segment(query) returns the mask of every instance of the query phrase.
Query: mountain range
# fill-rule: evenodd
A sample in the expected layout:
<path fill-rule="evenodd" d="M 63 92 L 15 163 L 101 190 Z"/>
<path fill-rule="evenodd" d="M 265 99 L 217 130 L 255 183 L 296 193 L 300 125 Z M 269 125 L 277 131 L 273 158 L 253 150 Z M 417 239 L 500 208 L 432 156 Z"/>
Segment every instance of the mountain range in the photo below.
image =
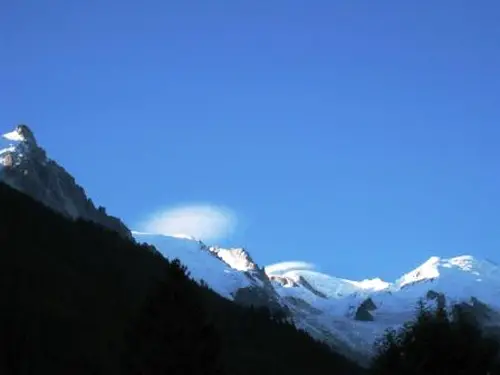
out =
<path fill-rule="evenodd" d="M 4 134 L 2 138 L 3 148 L 0 152 L 0 180 L 35 199 L 72 220 L 80 218 L 94 222 L 119 233 L 123 237 L 153 245 L 164 256 L 170 259 L 177 258 L 186 266 L 194 279 L 212 289 L 221 296 L 240 305 L 263 307 L 283 314 L 288 320 L 317 339 L 325 342 L 347 356 L 363 363 L 372 355 L 374 342 L 389 328 L 397 328 L 414 317 L 417 301 L 423 300 L 430 304 L 462 305 L 470 310 L 488 329 L 497 329 L 500 322 L 500 268 L 493 261 L 478 259 L 471 255 L 462 255 L 447 259 L 432 257 L 413 270 L 401 273 L 401 277 L 391 282 L 375 279 L 357 281 L 345 279 L 305 269 L 278 270 L 260 265 L 245 248 L 220 248 L 186 236 L 171 236 L 132 231 L 118 218 L 109 215 L 102 206 L 95 206 L 68 171 L 47 156 L 46 152 L 38 143 L 32 130 L 25 125 L 19 125 L 14 130 Z"/>

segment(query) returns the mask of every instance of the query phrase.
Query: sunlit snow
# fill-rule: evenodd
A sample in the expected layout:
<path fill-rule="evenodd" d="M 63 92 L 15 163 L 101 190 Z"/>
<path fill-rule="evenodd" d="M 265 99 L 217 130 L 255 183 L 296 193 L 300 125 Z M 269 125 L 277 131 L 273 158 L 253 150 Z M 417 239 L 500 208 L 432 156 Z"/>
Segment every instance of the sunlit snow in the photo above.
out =
<path fill-rule="evenodd" d="M 243 249 L 239 248 L 228 249 L 218 248 L 211 247 L 210 250 L 216 254 L 220 258 L 234 269 L 241 271 L 248 271 L 253 269 L 255 265 L 251 261 L 246 255 L 245 251 Z"/>
<path fill-rule="evenodd" d="M 192 278 L 198 281 L 204 280 L 212 289 L 221 295 L 229 299 L 233 299 L 233 293 L 240 288 L 249 286 L 251 283 L 248 277 L 244 274 L 230 267 L 208 251 L 208 249 L 203 249 L 199 242 L 188 239 L 169 236 L 151 234 L 140 232 L 133 232 L 135 239 L 140 242 L 145 242 L 154 245 L 161 254 L 171 260 L 178 258 L 183 264 L 187 266 Z"/>
<path fill-rule="evenodd" d="M 432 257 L 417 268 L 405 274 L 391 284 L 378 278 L 355 281 L 334 277 L 310 269 L 279 266 L 274 268 L 265 268 L 275 290 L 293 314 L 293 318 L 296 325 L 306 330 L 313 336 L 368 356 L 372 351 L 374 342 L 388 328 L 396 328 L 413 318 L 418 300 L 425 297 L 429 290 L 445 294 L 447 303 L 468 302 L 474 297 L 496 309 L 500 309 L 500 272 L 498 267 L 491 262 L 478 260 L 471 256 L 462 256 L 448 259 Z M 162 254 L 169 258 L 179 258 L 188 268 L 192 276 L 197 280 L 203 280 L 219 294 L 231 300 L 239 288 L 257 284 L 248 277 L 247 273 L 256 266 L 244 249 L 225 249 L 204 247 L 199 241 L 134 232 L 135 239 L 155 245 Z M 356 310 L 366 298 L 371 298 L 377 308 L 369 313 L 373 316 L 373 321 L 359 321 L 354 319 Z"/>
<path fill-rule="evenodd" d="M 15 130 L 10 132 L 9 132 L 2 135 L 2 137 L 8 140 L 13 141 L 20 142 L 25 140 L 23 136 Z"/>

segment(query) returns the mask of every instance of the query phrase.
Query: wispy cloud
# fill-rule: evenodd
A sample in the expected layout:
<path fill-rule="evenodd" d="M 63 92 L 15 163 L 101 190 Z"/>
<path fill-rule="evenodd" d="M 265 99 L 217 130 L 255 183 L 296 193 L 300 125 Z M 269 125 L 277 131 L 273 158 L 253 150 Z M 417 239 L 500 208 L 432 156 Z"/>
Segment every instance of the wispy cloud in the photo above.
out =
<path fill-rule="evenodd" d="M 300 261 L 290 261 L 286 262 L 282 262 L 270 265 L 265 267 L 265 272 L 270 275 L 272 274 L 277 275 L 285 273 L 289 271 L 300 270 L 313 270 L 316 268 L 314 264 L 309 263 Z"/>
<path fill-rule="evenodd" d="M 208 204 L 194 204 L 161 210 L 152 215 L 142 226 L 141 230 L 150 233 L 177 236 L 188 236 L 205 241 L 210 241 L 222 239 L 232 233 L 236 226 L 237 222 L 235 214 L 227 208 Z"/>

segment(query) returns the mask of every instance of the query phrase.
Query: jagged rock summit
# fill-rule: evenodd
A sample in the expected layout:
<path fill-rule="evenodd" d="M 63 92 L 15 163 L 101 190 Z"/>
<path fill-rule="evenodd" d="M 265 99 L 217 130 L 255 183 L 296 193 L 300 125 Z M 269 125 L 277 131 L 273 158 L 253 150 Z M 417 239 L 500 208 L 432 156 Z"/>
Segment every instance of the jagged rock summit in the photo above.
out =
<path fill-rule="evenodd" d="M 14 130 L 3 135 L 3 143 L 7 142 L 7 146 L 0 151 L 0 180 L 15 188 L 27 194 L 62 214 L 73 219 L 81 218 L 95 222 L 118 232 L 123 236 L 131 238 L 131 232 L 120 219 L 107 214 L 103 206 L 96 207 L 92 201 L 87 196 L 84 190 L 66 170 L 55 161 L 48 158 L 44 149 L 39 146 L 32 130 L 27 125 L 18 125 Z"/>
<path fill-rule="evenodd" d="M 37 146 L 37 143 L 33 133 L 29 127 L 25 125 L 22 124 L 17 126 L 14 130 L 8 133 L 4 134 L 4 138 L 15 141 L 26 142 L 34 146 Z"/>

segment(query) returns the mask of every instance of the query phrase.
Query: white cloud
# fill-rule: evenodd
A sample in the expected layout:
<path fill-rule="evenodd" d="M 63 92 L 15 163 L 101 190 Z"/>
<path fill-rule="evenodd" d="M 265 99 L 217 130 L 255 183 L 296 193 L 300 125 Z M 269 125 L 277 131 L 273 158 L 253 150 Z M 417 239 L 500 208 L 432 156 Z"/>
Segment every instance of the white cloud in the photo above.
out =
<path fill-rule="evenodd" d="M 300 261 L 290 261 L 286 262 L 282 262 L 270 265 L 265 267 L 265 272 L 270 275 L 272 274 L 276 275 L 283 274 L 289 271 L 300 270 L 312 270 L 316 268 L 314 264 L 309 263 Z"/>
<path fill-rule="evenodd" d="M 143 226 L 143 230 L 150 233 L 177 236 L 188 236 L 205 241 L 210 241 L 222 239 L 232 233 L 236 225 L 236 217 L 233 212 L 226 208 L 218 206 L 206 204 L 197 204 L 162 210 L 152 215 Z"/>

